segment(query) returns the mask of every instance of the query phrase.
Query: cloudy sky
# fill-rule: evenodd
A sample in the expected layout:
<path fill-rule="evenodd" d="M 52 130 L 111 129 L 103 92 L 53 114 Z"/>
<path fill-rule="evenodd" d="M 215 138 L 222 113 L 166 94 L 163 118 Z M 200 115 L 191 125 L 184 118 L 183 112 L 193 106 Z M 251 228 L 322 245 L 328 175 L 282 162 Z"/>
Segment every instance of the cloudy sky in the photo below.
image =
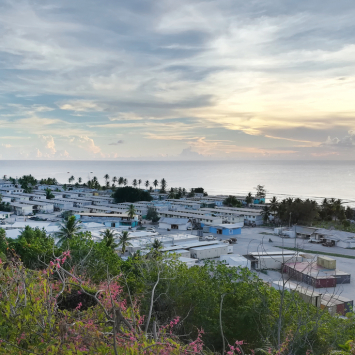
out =
<path fill-rule="evenodd" d="M 353 0 L 261 0 L 240 1 L 236 0 L 158 0 L 106 0 L 16 1 L 0 0 L 0 158 L 5 159 L 354 159 L 355 144 L 355 8 Z"/>

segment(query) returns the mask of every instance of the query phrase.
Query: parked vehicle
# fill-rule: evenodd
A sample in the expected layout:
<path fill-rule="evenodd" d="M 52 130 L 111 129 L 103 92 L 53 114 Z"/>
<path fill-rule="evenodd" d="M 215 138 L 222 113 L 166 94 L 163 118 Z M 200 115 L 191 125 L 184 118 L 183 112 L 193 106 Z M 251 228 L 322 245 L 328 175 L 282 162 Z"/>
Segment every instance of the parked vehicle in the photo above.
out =
<path fill-rule="evenodd" d="M 209 235 L 205 237 L 205 240 L 207 240 L 211 241 L 216 240 L 216 237 L 212 235 Z"/>
<path fill-rule="evenodd" d="M 187 230 L 192 230 L 192 227 L 187 227 Z"/>
<path fill-rule="evenodd" d="M 147 228 L 146 231 L 155 233 L 157 231 L 153 228 Z"/>
<path fill-rule="evenodd" d="M 231 244 L 237 244 L 237 238 L 231 238 L 229 239 L 230 243 Z"/>

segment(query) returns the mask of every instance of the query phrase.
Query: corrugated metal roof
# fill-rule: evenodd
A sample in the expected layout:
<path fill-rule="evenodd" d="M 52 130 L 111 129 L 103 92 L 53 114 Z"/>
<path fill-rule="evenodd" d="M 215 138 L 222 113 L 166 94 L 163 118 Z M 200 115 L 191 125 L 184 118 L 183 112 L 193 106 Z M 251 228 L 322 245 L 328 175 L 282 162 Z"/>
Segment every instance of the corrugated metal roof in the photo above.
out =
<path fill-rule="evenodd" d="M 160 217 L 159 223 L 174 224 L 179 225 L 183 225 L 188 223 L 189 221 L 189 219 L 185 218 L 174 218 L 162 217 L 161 219 Z"/>
<path fill-rule="evenodd" d="M 351 239 L 355 238 L 355 234 L 353 233 L 343 231 L 335 230 L 331 230 L 320 228 L 322 229 L 317 229 L 315 233 L 329 237 L 331 239 L 338 240 L 342 240 Z"/>

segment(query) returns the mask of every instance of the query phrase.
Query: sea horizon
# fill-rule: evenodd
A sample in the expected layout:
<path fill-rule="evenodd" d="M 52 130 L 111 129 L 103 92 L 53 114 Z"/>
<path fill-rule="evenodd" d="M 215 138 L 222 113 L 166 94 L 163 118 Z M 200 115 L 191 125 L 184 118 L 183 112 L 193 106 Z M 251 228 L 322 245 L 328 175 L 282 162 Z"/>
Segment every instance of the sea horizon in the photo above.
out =
<path fill-rule="evenodd" d="M 166 178 L 169 187 L 183 187 L 187 189 L 202 187 L 211 195 L 216 194 L 233 195 L 253 193 L 258 184 L 264 185 L 267 191 L 267 199 L 273 196 L 280 198 L 289 197 L 311 198 L 319 201 L 324 198 L 339 198 L 350 207 L 355 205 L 354 179 L 355 175 L 355 161 L 319 160 L 223 160 L 219 161 L 207 160 L 187 160 L 183 161 L 175 160 L 85 160 L 1 160 L 0 174 L 15 177 L 31 174 L 38 179 L 49 177 L 55 177 L 59 183 L 67 183 L 70 176 L 79 177 L 85 182 L 94 176 L 103 184 L 105 175 L 127 178 L 130 185 L 135 178 L 144 181 Z"/>

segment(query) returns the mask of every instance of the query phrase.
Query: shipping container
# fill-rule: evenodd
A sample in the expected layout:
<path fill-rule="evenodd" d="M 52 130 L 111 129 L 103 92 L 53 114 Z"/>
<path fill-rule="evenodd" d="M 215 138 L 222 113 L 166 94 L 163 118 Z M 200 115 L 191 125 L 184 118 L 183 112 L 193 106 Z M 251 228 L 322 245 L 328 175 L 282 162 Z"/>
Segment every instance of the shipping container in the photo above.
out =
<path fill-rule="evenodd" d="M 281 269 L 283 264 L 286 263 L 296 263 L 302 261 L 302 257 L 297 255 L 277 255 L 273 256 L 255 256 L 256 259 L 258 259 L 256 266 L 255 265 L 256 270 L 272 269 L 279 270 Z"/>
<path fill-rule="evenodd" d="M 228 254 L 228 247 L 229 246 L 224 243 L 222 244 L 218 244 L 206 246 L 196 247 L 190 249 L 190 252 L 191 258 L 202 259 L 209 259 L 219 257 L 224 254 Z"/>
<path fill-rule="evenodd" d="M 330 269 L 336 269 L 336 260 L 325 256 L 318 256 L 317 259 L 317 264 L 325 268 Z"/>
<path fill-rule="evenodd" d="M 350 283 L 351 275 L 347 273 L 339 272 L 338 270 L 338 272 L 332 275 L 336 280 L 336 283 L 339 284 L 348 284 Z"/>

